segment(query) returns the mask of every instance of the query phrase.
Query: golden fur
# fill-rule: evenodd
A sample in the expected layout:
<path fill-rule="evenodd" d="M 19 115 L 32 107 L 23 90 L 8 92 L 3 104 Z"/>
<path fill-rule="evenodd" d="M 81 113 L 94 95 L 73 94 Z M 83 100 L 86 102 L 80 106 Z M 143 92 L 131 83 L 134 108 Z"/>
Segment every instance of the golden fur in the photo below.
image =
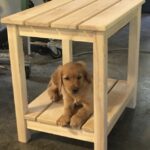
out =
<path fill-rule="evenodd" d="M 92 79 L 87 70 L 86 65 L 84 62 L 80 61 L 78 62 L 74 62 L 68 63 L 62 66 L 59 66 L 53 74 L 52 74 L 50 82 L 49 81 L 48 91 L 50 98 L 54 101 L 56 101 L 62 98 L 64 103 L 64 111 L 62 115 L 57 121 L 57 125 L 64 126 L 66 126 L 70 124 L 70 126 L 76 128 L 80 128 L 82 124 L 86 121 L 93 111 L 92 92 Z"/>

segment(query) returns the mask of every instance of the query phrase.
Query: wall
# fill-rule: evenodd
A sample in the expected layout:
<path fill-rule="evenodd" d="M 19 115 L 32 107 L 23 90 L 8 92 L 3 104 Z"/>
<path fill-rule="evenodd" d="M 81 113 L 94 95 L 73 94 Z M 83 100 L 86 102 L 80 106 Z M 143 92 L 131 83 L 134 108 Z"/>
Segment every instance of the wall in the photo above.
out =
<path fill-rule="evenodd" d="M 20 6 L 20 0 L 0 0 L 0 17 L 6 16 L 13 13 L 20 11 L 21 7 Z"/>

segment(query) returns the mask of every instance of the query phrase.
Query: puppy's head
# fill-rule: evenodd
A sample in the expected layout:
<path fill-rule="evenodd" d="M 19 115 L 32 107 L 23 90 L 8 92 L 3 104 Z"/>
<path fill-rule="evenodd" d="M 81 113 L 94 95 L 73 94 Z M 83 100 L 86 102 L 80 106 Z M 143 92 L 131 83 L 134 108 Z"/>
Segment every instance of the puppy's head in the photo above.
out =
<path fill-rule="evenodd" d="M 80 94 L 87 85 L 91 83 L 91 78 L 88 73 L 86 68 L 86 64 L 84 62 L 80 61 L 81 62 L 69 63 L 65 64 L 62 68 L 61 77 L 61 79 L 63 87 L 67 93 L 68 93 L 75 96 Z"/>
<path fill-rule="evenodd" d="M 51 78 L 51 82 L 50 80 L 49 86 L 53 85 L 54 86 L 58 88 L 59 92 L 61 92 L 62 87 L 68 93 L 75 96 L 80 94 L 87 85 L 91 83 L 91 77 L 88 73 L 85 62 L 79 61 L 78 62 L 74 62 L 68 63 L 62 66 L 59 66 L 52 75 Z"/>

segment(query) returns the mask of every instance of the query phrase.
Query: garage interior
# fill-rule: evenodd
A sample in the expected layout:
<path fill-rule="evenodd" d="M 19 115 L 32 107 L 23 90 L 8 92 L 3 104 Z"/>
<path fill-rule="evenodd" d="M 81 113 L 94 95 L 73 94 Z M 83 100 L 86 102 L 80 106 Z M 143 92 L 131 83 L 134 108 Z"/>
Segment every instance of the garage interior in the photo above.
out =
<path fill-rule="evenodd" d="M 139 74 L 137 100 L 137 105 L 135 110 L 127 108 L 126 109 L 115 126 L 111 132 L 108 137 L 108 150 L 149 150 L 150 146 L 150 99 L 150 29 L 150 12 L 149 1 L 146 1 L 143 7 L 141 30 Z M 85 142 L 57 136 L 51 134 L 36 132 L 32 131 L 32 136 L 30 141 L 26 144 L 19 143 L 17 139 L 17 135 L 15 114 L 13 97 L 13 93 L 11 77 L 11 72 L 9 60 L 9 56 L 7 39 L 5 26 L 0 24 L 0 35 L 0 42 L 1 40 L 0 49 L 0 118 L 0 150 L 70 150 L 93 150 L 93 143 Z M 31 47 L 31 52 L 28 52 L 28 39 L 24 39 L 24 49 L 26 56 L 26 63 L 29 70 L 27 70 L 28 77 L 27 79 L 28 95 L 28 99 L 31 100 L 35 98 L 38 95 L 47 87 L 50 75 L 61 62 L 61 55 L 56 58 L 50 54 L 49 49 L 41 46 Z M 109 39 L 109 49 L 108 53 L 109 57 L 108 62 L 108 76 L 112 78 L 124 79 L 126 78 L 128 46 L 128 26 L 126 26 Z M 73 42 L 73 48 L 74 60 L 84 60 L 87 64 L 90 71 L 92 70 L 92 43 Z M 21 10 L 21 3 L 16 0 L 12 3 L 10 2 L 8 3 L 4 0 L 0 0 L 0 17 L 2 17 Z M 34 0 L 33 3 L 36 5 L 43 3 L 43 1 Z M 42 40 L 42 43 L 47 42 L 47 40 Z"/>

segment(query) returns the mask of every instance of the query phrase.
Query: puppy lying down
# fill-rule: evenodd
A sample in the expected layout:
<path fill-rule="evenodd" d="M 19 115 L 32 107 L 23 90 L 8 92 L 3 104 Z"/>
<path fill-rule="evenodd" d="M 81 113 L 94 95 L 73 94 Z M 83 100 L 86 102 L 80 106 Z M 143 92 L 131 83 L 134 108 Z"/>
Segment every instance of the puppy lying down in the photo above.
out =
<path fill-rule="evenodd" d="M 80 61 L 78 62 L 71 62 L 66 64 L 62 66 L 59 66 L 51 76 L 51 79 L 48 86 L 48 93 L 50 97 L 51 100 L 56 101 L 63 99 L 64 109 L 63 115 L 59 117 L 57 121 L 57 125 L 63 126 L 67 126 L 69 125 L 74 128 L 80 128 L 82 124 L 86 121 L 93 112 L 93 105 L 92 98 L 93 100 L 92 93 L 92 78 L 89 74 L 87 70 L 86 65 L 84 62 Z"/>

